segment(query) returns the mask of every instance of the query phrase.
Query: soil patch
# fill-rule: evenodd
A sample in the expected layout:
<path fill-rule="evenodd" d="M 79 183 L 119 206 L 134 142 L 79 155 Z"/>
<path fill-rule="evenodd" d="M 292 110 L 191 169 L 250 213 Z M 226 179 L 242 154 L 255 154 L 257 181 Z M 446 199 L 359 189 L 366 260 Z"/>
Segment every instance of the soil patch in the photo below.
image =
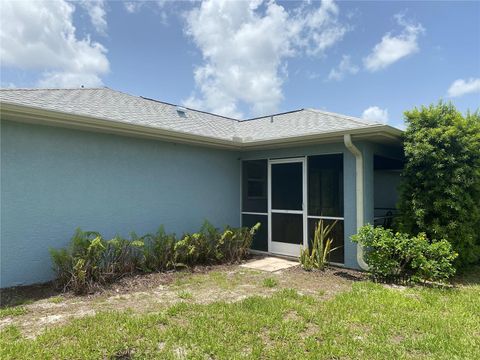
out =
<path fill-rule="evenodd" d="M 281 289 L 294 289 L 300 293 L 323 299 L 329 298 L 340 292 L 350 289 L 352 282 L 363 279 L 363 274 L 355 271 L 331 267 L 321 271 L 306 272 L 298 266 L 272 273 L 248 269 L 237 265 L 222 265 L 216 266 L 197 267 L 193 270 L 135 275 L 123 278 L 93 294 L 78 296 L 71 293 L 60 293 L 51 283 L 33 286 L 9 289 L 2 291 L 2 306 L 15 305 L 21 302 L 28 312 L 17 316 L 8 316 L 0 320 L 0 329 L 9 325 L 16 325 L 26 337 L 34 337 L 46 329 L 65 323 L 75 318 L 90 316 L 103 311 L 133 311 L 139 313 L 146 313 L 162 311 L 175 303 L 182 302 L 205 304 L 217 301 L 235 302 L 254 295 L 261 296 L 269 296 Z M 265 278 L 275 278 L 275 285 L 271 287 L 264 287 Z"/>

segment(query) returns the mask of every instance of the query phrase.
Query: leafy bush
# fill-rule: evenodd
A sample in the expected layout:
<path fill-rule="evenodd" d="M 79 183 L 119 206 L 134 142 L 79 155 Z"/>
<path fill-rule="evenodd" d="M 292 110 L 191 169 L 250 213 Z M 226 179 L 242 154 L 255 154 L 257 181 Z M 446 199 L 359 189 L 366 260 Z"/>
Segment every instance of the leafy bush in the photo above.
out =
<path fill-rule="evenodd" d="M 144 242 L 143 253 L 143 257 L 141 264 L 142 271 L 147 272 L 169 270 L 175 267 L 175 252 L 174 250 L 176 242 L 175 234 L 166 234 L 163 226 L 160 226 L 159 230 L 154 234 L 147 234 L 140 239 Z"/>
<path fill-rule="evenodd" d="M 66 249 L 50 249 L 51 254 L 58 282 L 63 285 L 64 289 L 70 288 L 77 289 L 79 293 L 84 289 L 89 287 L 89 278 L 93 282 L 99 279 L 98 269 L 100 265 L 98 255 L 99 249 L 104 247 L 100 234 L 95 232 L 84 232 L 77 228 L 71 240 L 70 246 Z"/>
<path fill-rule="evenodd" d="M 260 223 L 258 223 L 251 228 L 234 228 L 226 227 L 221 236 L 216 248 L 217 258 L 219 261 L 228 263 L 241 261 L 247 254 L 248 250 L 251 246 L 254 236 L 260 227 Z"/>
<path fill-rule="evenodd" d="M 411 234 L 426 233 L 429 239 L 447 239 L 459 255 L 455 262 L 457 269 L 480 261 L 480 112 L 464 116 L 451 104 L 440 103 L 435 106 L 424 107 L 405 112 L 407 128 L 404 135 L 404 142 L 406 162 L 402 177 L 399 207 L 401 211 L 400 230 Z"/>
<path fill-rule="evenodd" d="M 83 293 L 96 287 L 96 285 L 110 282 L 125 274 L 133 272 L 140 260 L 139 260 L 143 243 L 137 239 L 129 240 L 124 239 L 117 236 L 106 242 L 98 232 L 84 231 L 77 229 L 73 236 L 69 247 L 65 249 L 50 249 L 50 253 L 53 261 L 58 283 L 65 289 L 72 289 L 76 292 Z"/>
<path fill-rule="evenodd" d="M 452 249 L 451 244 L 445 240 L 437 241 L 430 243 L 424 233 L 412 237 L 404 233 L 393 233 L 392 230 L 366 225 L 361 228 L 357 235 L 352 236 L 353 241 L 359 243 L 366 248 L 365 260 L 373 277 L 378 280 L 395 282 L 424 281 L 444 281 L 455 273 L 455 269 L 452 264 L 457 255 Z"/>
<path fill-rule="evenodd" d="M 107 241 L 97 232 L 85 232 L 77 229 L 67 249 L 50 249 L 58 284 L 62 286 L 64 290 L 70 289 L 78 293 L 84 293 L 92 290 L 101 285 L 114 281 L 120 277 L 136 271 L 144 272 L 161 271 L 167 270 L 181 266 L 187 266 L 191 267 L 200 264 L 211 264 L 240 261 L 246 256 L 254 235 L 261 224 L 258 224 L 251 228 L 232 228 L 228 227 L 221 233 L 212 225 L 206 221 L 198 233 L 184 235 L 181 240 L 177 240 L 174 234 L 166 234 L 162 226 L 155 234 L 148 234 L 139 238 L 134 232 L 129 240 L 119 236 Z"/>
<path fill-rule="evenodd" d="M 102 255 L 103 257 L 103 269 L 104 277 L 106 277 L 105 281 L 109 281 L 109 277 L 114 278 L 121 275 L 130 273 L 136 270 L 138 266 L 142 263 L 142 258 L 144 243 L 142 238 L 138 238 L 135 233 L 132 233 L 132 239 L 130 240 L 119 237 L 121 236 L 116 236 L 112 239 L 106 242 L 106 246 Z"/>
<path fill-rule="evenodd" d="M 315 229 L 313 242 L 311 248 L 301 249 L 300 256 L 300 263 L 303 268 L 308 271 L 315 269 L 323 270 L 328 262 L 330 253 L 338 248 L 331 249 L 333 239 L 328 237 L 330 233 L 333 229 L 337 222 L 336 221 L 329 225 L 325 225 L 322 219 L 317 224 Z"/>
<path fill-rule="evenodd" d="M 186 266 L 190 267 L 199 264 L 226 263 L 237 262 L 245 257 L 251 245 L 253 238 L 261 223 L 258 223 L 251 228 L 236 228 L 226 227 L 222 233 L 206 220 L 198 233 L 190 234 L 185 234 L 182 239 L 175 244 L 174 253 L 175 251 L 175 262 L 177 266 Z"/>

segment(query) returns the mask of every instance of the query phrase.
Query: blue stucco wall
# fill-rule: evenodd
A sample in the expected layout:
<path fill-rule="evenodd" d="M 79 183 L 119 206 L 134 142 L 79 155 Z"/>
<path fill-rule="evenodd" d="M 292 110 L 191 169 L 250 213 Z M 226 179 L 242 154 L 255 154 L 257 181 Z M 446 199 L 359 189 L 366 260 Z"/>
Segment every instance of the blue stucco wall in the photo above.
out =
<path fill-rule="evenodd" d="M 197 230 L 205 218 L 219 226 L 227 224 L 239 226 L 239 201 L 240 177 L 239 154 L 234 152 L 105 134 L 19 123 L 1 120 L 1 200 L 0 283 L 2 287 L 40 282 L 50 280 L 53 275 L 48 251 L 49 247 L 61 247 L 67 244 L 75 228 L 99 231 L 107 237 L 117 234 L 126 235 L 132 231 L 142 234 L 155 231 L 160 224 L 164 224 L 167 231 L 179 233 Z"/>

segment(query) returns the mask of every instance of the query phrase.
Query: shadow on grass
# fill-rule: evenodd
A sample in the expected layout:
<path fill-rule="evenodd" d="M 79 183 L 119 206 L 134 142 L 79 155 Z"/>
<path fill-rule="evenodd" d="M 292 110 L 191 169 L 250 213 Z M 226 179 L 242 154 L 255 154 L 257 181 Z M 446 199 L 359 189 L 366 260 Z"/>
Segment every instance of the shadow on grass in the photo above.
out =
<path fill-rule="evenodd" d="M 351 281 L 362 281 L 366 279 L 366 278 L 365 274 L 359 272 L 355 273 L 354 273 L 347 271 L 336 271 L 332 274 L 334 275 Z"/>
<path fill-rule="evenodd" d="M 476 265 L 466 269 L 462 270 L 458 272 L 456 276 L 453 278 L 452 283 L 455 285 L 480 285 L 480 265 Z"/>
<path fill-rule="evenodd" d="M 22 286 L 0 289 L 0 308 L 5 308 L 15 306 L 22 305 L 30 303 L 62 294 L 62 292 L 55 288 L 53 282 L 47 282 L 49 283 L 38 284 L 34 285 Z"/>

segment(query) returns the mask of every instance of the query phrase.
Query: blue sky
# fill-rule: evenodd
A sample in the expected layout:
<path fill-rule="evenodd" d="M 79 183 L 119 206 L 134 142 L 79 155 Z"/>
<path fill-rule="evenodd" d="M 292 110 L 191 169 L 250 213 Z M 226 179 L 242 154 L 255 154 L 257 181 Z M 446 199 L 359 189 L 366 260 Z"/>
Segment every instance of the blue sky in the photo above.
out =
<path fill-rule="evenodd" d="M 307 107 L 380 120 L 401 128 L 403 122 L 403 111 L 424 104 L 435 103 L 440 99 L 451 100 L 461 111 L 478 109 L 480 102 L 480 2 L 260 2 L 169 2 L 165 1 L 127 2 L 86 1 L 68 2 L 58 0 L 46 2 L 10 1 L 3 3 L 0 14 L 1 87 L 54 87 L 105 86 L 126 92 L 236 117 L 243 118 Z"/>

